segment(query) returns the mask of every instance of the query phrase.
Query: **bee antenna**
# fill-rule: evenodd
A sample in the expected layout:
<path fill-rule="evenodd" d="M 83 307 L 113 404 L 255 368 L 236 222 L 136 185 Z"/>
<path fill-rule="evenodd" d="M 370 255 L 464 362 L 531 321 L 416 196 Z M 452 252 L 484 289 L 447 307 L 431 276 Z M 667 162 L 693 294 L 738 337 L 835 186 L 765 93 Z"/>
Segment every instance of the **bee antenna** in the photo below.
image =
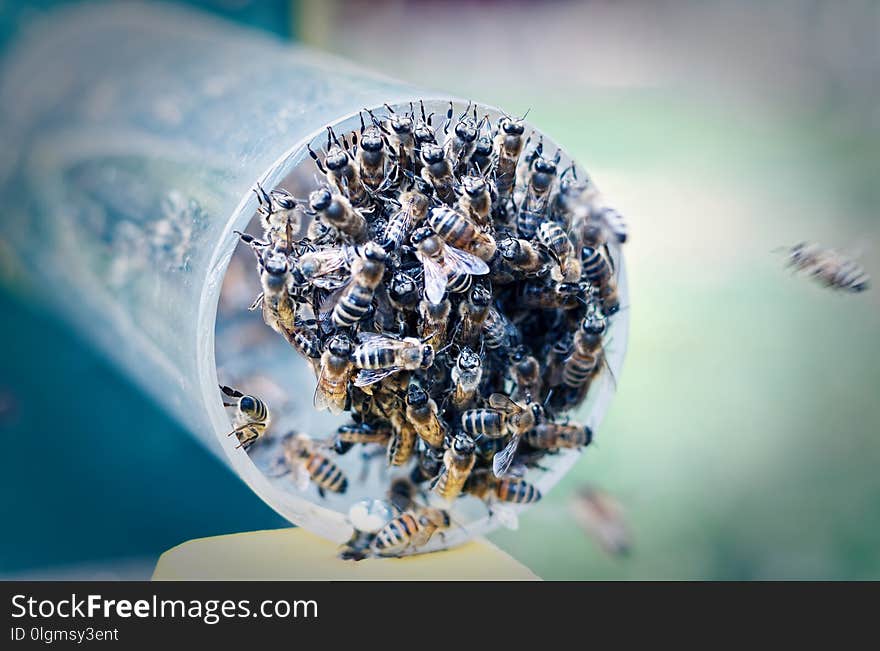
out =
<path fill-rule="evenodd" d="M 521 119 L 524 120 L 525 120 L 531 110 L 531 106 L 530 108 L 526 110 Z"/>
<path fill-rule="evenodd" d="M 546 408 L 554 392 L 555 388 L 556 387 L 551 387 L 544 401 L 543 400 L 542 406 Z"/>

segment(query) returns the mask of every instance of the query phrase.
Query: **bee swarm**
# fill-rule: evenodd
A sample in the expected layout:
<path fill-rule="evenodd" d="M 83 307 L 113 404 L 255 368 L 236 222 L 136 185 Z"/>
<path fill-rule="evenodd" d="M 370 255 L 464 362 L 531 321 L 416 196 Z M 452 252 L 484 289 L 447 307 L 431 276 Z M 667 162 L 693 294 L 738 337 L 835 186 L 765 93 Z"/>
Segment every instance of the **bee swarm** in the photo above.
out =
<path fill-rule="evenodd" d="M 345 478 L 334 460 L 355 446 L 384 447 L 387 465 L 402 468 L 386 494 L 359 506 L 355 536 L 346 551 L 347 558 L 417 552 L 435 533 L 455 524 L 446 509 L 462 494 L 482 499 L 492 511 L 504 503 L 525 504 L 540 500 L 540 491 L 521 476 L 557 450 L 582 448 L 592 442 L 591 428 L 569 422 L 566 414 L 584 401 L 596 376 L 610 372 L 602 343 L 609 320 L 619 309 L 615 252 L 627 237 L 624 222 L 573 164 L 562 167 L 560 151 L 546 151 L 541 135 L 527 132 L 523 119 L 502 115 L 495 119 L 475 105 L 455 107 L 451 101 L 445 119 L 427 114 L 422 104 L 361 112 L 359 129 L 339 135 L 329 126 L 323 151 L 308 148 L 319 182 L 306 199 L 256 186 L 263 237 L 238 234 L 255 252 L 262 293 L 255 303 L 266 323 L 312 364 L 316 379 L 315 407 L 335 413 L 350 412 L 352 420 L 323 442 L 299 435 L 285 437 L 283 461 L 304 491 L 311 482 L 321 494 L 344 491 L 353 478 Z M 240 403 L 239 422 L 251 422 Z"/>

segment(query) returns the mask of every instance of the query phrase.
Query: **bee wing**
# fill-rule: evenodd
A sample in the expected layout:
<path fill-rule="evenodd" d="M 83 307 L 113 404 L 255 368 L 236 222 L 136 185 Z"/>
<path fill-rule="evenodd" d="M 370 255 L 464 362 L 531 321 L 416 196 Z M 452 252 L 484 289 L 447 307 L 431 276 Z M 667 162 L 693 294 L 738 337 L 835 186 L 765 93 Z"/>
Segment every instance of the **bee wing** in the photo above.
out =
<path fill-rule="evenodd" d="M 332 399 L 320 389 L 326 372 L 324 365 L 322 364 L 313 398 L 313 404 L 318 411 L 327 410 L 336 415 L 342 413 L 343 409 L 337 402 Z"/>
<path fill-rule="evenodd" d="M 351 283 L 353 279 L 348 279 L 344 284 L 333 291 L 322 301 L 319 310 L 319 320 L 323 322 L 328 319 L 345 291 Z"/>
<path fill-rule="evenodd" d="M 503 477 L 508 471 L 512 463 L 517 451 L 520 438 L 519 434 L 515 434 L 504 448 L 493 456 L 493 472 L 496 477 Z"/>
<path fill-rule="evenodd" d="M 518 529 L 519 524 L 518 520 L 518 516 L 515 510 L 510 506 L 502 504 L 495 504 L 492 509 L 492 513 L 504 527 L 514 531 Z"/>
<path fill-rule="evenodd" d="M 424 271 L 425 294 L 431 303 L 436 305 L 442 301 L 447 285 L 447 273 L 440 265 L 430 258 L 418 252 L 416 254 L 418 258 L 422 263 Z"/>
<path fill-rule="evenodd" d="M 507 413 L 518 413 L 522 411 L 523 408 L 506 395 L 499 393 L 493 393 L 489 398 L 489 403 L 491 408 Z"/>
<path fill-rule="evenodd" d="M 403 242 L 409 234 L 412 229 L 414 221 L 412 211 L 408 208 L 402 208 L 391 215 L 388 221 L 389 226 L 394 223 L 397 230 L 394 240 L 395 248 Z"/>
<path fill-rule="evenodd" d="M 444 250 L 444 261 L 449 271 L 455 271 L 459 273 L 464 273 L 472 275 L 485 275 L 489 273 L 489 267 L 484 261 L 472 254 L 457 248 L 449 245 L 445 245 Z"/>
<path fill-rule="evenodd" d="M 369 386 L 376 383 L 398 371 L 400 367 L 391 367 L 383 369 L 361 369 L 355 378 L 354 382 L 354 386 L 359 387 Z"/>
<path fill-rule="evenodd" d="M 397 350 L 408 346 L 408 344 L 402 340 L 370 332 L 361 332 L 356 336 L 360 345 L 366 348 L 384 348 Z"/>

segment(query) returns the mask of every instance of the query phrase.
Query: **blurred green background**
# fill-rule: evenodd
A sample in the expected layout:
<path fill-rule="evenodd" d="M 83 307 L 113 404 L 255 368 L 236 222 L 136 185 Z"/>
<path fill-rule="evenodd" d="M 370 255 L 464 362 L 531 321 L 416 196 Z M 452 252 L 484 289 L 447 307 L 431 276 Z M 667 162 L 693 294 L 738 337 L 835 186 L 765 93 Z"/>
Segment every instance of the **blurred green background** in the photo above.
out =
<path fill-rule="evenodd" d="M 240 1 L 194 3 L 247 24 L 336 52 L 387 73 L 522 112 L 570 150 L 629 220 L 633 235 L 625 250 L 630 273 L 632 324 L 628 357 L 608 419 L 572 473 L 523 519 L 519 531 L 494 533 L 492 539 L 546 579 L 880 579 L 880 348 L 880 301 L 876 289 L 859 296 L 839 296 L 783 271 L 776 247 L 806 239 L 857 252 L 871 276 L 880 277 L 877 207 L 880 203 L 880 38 L 880 8 L 874 3 L 779 2 L 541 3 L 452 2 L 270 3 Z M 4 341 L 14 342 L 0 358 L 0 435 L 3 439 L 0 574 L 11 577 L 147 577 L 159 552 L 192 537 L 285 525 L 276 515 L 33 298 L 16 294 L 13 279 L 5 272 L 7 290 L 0 297 Z M 572 492 L 583 481 L 600 485 L 625 507 L 634 536 L 634 553 L 624 560 L 605 556 L 567 514 Z M 54 3 L 5 4 L 2 25 L 6 37 Z"/>

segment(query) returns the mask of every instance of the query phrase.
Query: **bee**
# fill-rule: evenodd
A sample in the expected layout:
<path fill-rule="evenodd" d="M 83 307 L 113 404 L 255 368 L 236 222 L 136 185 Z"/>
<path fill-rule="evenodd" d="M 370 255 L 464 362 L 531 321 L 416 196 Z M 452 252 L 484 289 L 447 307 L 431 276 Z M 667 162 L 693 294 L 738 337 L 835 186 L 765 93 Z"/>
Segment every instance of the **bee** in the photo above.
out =
<path fill-rule="evenodd" d="M 588 536 L 594 539 L 603 551 L 614 556 L 624 556 L 628 555 L 632 546 L 632 536 L 626 521 L 624 511 L 618 502 L 608 494 L 592 486 L 583 486 L 578 491 L 570 506 L 571 512 L 577 522 Z"/>
<path fill-rule="evenodd" d="M 539 225 L 544 221 L 547 210 L 549 197 L 556 179 L 559 152 L 553 160 L 544 159 L 543 154 L 543 143 L 539 142 L 534 151 L 529 164 L 526 189 L 517 216 L 517 229 L 520 236 L 526 239 L 531 239 L 535 237 Z"/>
<path fill-rule="evenodd" d="M 407 511 L 389 522 L 377 533 L 371 545 L 371 551 L 377 556 L 398 556 L 410 548 L 418 548 L 428 544 L 434 533 L 450 527 L 450 517 L 446 511 L 439 509 L 426 507 L 414 512 Z"/>
<path fill-rule="evenodd" d="M 419 286 L 415 279 L 410 275 L 402 271 L 396 271 L 393 274 L 389 283 L 388 290 L 389 298 L 394 308 L 402 312 L 413 311 L 417 309 L 420 303 L 420 297 Z"/>
<path fill-rule="evenodd" d="M 371 385 L 401 370 L 424 370 L 432 366 L 434 359 L 434 350 L 432 346 L 412 337 L 398 339 L 361 331 L 358 336 L 359 344 L 351 355 L 351 359 L 356 367 L 360 369 L 354 382 L 355 386 L 362 387 Z"/>
<path fill-rule="evenodd" d="M 562 380 L 564 385 L 578 389 L 582 389 L 582 393 L 586 392 L 592 379 L 599 370 L 603 361 L 602 342 L 602 337 L 606 329 L 606 322 L 600 313 L 593 311 L 584 317 L 574 337 L 572 354 L 563 367 Z"/>
<path fill-rule="evenodd" d="M 268 407 L 263 401 L 254 396 L 246 395 L 235 389 L 221 385 L 220 389 L 224 395 L 233 398 L 235 402 L 223 402 L 224 407 L 236 407 L 236 412 L 234 420 L 234 428 L 228 435 L 236 435 L 239 442 L 238 448 L 248 449 L 257 439 L 265 433 L 271 423 L 271 419 Z"/>
<path fill-rule="evenodd" d="M 301 216 L 298 209 L 298 202 L 290 193 L 283 189 L 279 188 L 268 193 L 258 182 L 254 189 L 259 205 L 258 209 L 261 219 L 261 224 L 266 238 L 272 239 L 277 235 L 283 234 L 289 225 L 293 231 L 299 232 L 301 225 Z"/>
<path fill-rule="evenodd" d="M 395 250 L 407 240 L 413 228 L 423 221 L 427 214 L 430 206 L 433 189 L 429 183 L 420 177 L 413 177 L 413 183 L 412 188 L 401 193 L 399 201 L 395 200 L 399 207 L 389 218 L 384 236 L 383 246 L 388 250 Z"/>
<path fill-rule="evenodd" d="M 431 489 L 442 498 L 449 502 L 458 497 L 476 461 L 474 440 L 465 433 L 458 433 L 452 439 L 449 446 L 444 452 L 443 465 L 440 472 L 434 481 Z"/>
<path fill-rule="evenodd" d="M 386 444 L 392 433 L 390 427 L 385 424 L 371 424 L 363 423 L 352 423 L 340 426 L 337 431 L 333 439 L 333 448 L 340 454 L 344 454 L 352 445 L 359 444 Z"/>
<path fill-rule="evenodd" d="M 472 473 L 465 487 L 465 492 L 484 500 L 496 500 L 509 503 L 524 504 L 534 503 L 540 500 L 542 495 L 539 489 L 532 484 L 520 478 L 514 477 L 506 477 L 500 478 L 496 477 L 486 468 Z"/>
<path fill-rule="evenodd" d="M 528 395 L 540 395 L 542 387 L 542 377 L 543 369 L 536 358 L 528 354 L 524 346 L 518 346 L 511 354 L 510 374 L 514 381 L 516 389 L 513 395 L 513 400 L 522 400 Z"/>
<path fill-rule="evenodd" d="M 450 206 L 454 204 L 456 199 L 455 186 L 456 181 L 452 165 L 445 155 L 444 151 L 440 146 L 428 143 L 421 146 L 421 157 L 422 165 L 421 176 L 432 185 L 438 198 L 443 202 Z"/>
<path fill-rule="evenodd" d="M 847 259 L 837 252 L 829 249 L 823 249 L 818 245 L 804 242 L 791 247 L 788 252 L 788 265 L 798 271 L 808 272 L 811 276 L 829 288 L 852 292 L 859 292 L 867 290 L 870 286 L 870 277 L 856 262 Z"/>
<path fill-rule="evenodd" d="M 428 225 L 448 244 L 472 254 L 484 261 L 490 260 L 495 254 L 497 246 L 493 237 L 488 233 L 482 230 L 461 213 L 453 209 L 444 206 L 431 209 L 428 214 Z"/>
<path fill-rule="evenodd" d="M 505 417 L 504 413 L 496 409 L 490 408 L 477 408 L 463 411 L 460 416 L 461 420 L 461 427 L 463 431 L 473 437 L 484 437 L 492 439 L 504 437 L 507 433 Z"/>
<path fill-rule="evenodd" d="M 311 220 L 307 229 L 306 237 L 309 243 L 313 246 L 321 246 L 333 244 L 339 239 L 339 232 L 332 226 L 321 220 L 314 219 Z"/>
<path fill-rule="evenodd" d="M 351 340 L 347 335 L 339 333 L 330 339 L 321 358 L 320 371 L 314 397 L 314 405 L 319 410 L 329 409 L 331 413 L 338 414 L 345 410 L 348 384 L 353 368 L 351 358 L 354 348 Z"/>
<path fill-rule="evenodd" d="M 565 364 L 571 353 L 572 345 L 571 338 L 563 336 L 554 340 L 547 351 L 545 362 L 545 376 L 548 387 L 555 387 L 562 384 Z"/>
<path fill-rule="evenodd" d="M 544 221 L 537 229 L 537 240 L 549 251 L 556 263 L 551 272 L 551 277 L 558 282 L 567 281 L 572 282 L 578 280 L 581 275 L 580 261 L 574 253 L 574 248 L 566 232 L 557 223 L 550 221 Z"/>
<path fill-rule="evenodd" d="M 297 258 L 296 263 L 291 270 L 293 284 L 300 286 L 310 284 L 318 288 L 332 290 L 337 289 L 343 281 L 338 276 L 338 272 L 343 272 L 350 263 L 352 256 L 350 247 L 333 247 L 305 252 Z"/>
<path fill-rule="evenodd" d="M 329 186 L 325 185 L 310 194 L 308 200 L 310 213 L 317 216 L 356 243 L 364 243 L 368 238 L 368 229 L 366 220 L 359 210 L 353 207 L 352 203 L 342 194 L 333 192 Z"/>
<path fill-rule="evenodd" d="M 454 383 L 454 387 L 451 397 L 452 404 L 457 409 L 463 409 L 471 403 L 481 382 L 482 376 L 482 363 L 479 355 L 470 348 L 466 347 L 461 349 L 451 372 L 451 376 Z"/>
<path fill-rule="evenodd" d="M 500 201 L 506 200 L 512 193 L 516 178 L 516 169 L 523 147 L 524 124 L 522 119 L 514 119 L 510 117 L 504 117 L 500 121 L 494 140 L 494 149 L 497 162 L 495 171 L 497 195 Z"/>
<path fill-rule="evenodd" d="M 470 169 L 475 172 L 481 175 L 490 175 L 494 170 L 494 151 L 492 138 L 488 136 L 483 135 L 478 137 L 475 147 L 470 159 Z"/>
<path fill-rule="evenodd" d="M 565 310 L 576 308 L 584 302 L 585 287 L 579 283 L 571 282 L 553 282 L 529 281 L 521 284 L 519 297 L 523 306 L 544 309 L 561 309 Z"/>
<path fill-rule="evenodd" d="M 410 510 L 416 506 L 415 497 L 418 489 L 415 483 L 406 477 L 398 477 L 392 480 L 387 495 L 389 503 L 400 513 Z"/>
<path fill-rule="evenodd" d="M 609 316 L 618 312 L 620 308 L 616 281 L 613 275 L 611 264 L 601 250 L 585 246 L 580 254 L 583 261 L 582 270 L 583 276 L 594 286 L 598 288 L 598 292 L 603 312 Z"/>
<path fill-rule="evenodd" d="M 316 445 L 307 435 L 299 433 L 292 433 L 285 438 L 283 443 L 284 457 L 288 468 L 293 475 L 297 488 L 302 491 L 306 490 L 310 482 L 315 484 L 319 494 L 322 498 L 326 496 L 326 491 L 342 494 L 347 491 L 348 481 L 343 472 L 335 463 L 322 454 L 316 451 Z"/>
<path fill-rule="evenodd" d="M 359 206 L 365 203 L 368 195 L 362 181 L 358 165 L 349 150 L 349 145 L 344 136 L 342 145 L 331 127 L 327 127 L 328 135 L 326 153 L 323 164 L 316 153 L 308 145 L 308 151 L 321 173 L 355 206 Z"/>
<path fill-rule="evenodd" d="M 492 204 L 492 195 L 489 183 L 483 178 L 479 176 L 464 176 L 461 180 L 462 193 L 459 199 L 459 206 L 462 212 L 470 217 L 476 224 L 482 228 L 489 226 L 489 221 Z"/>
<path fill-rule="evenodd" d="M 308 360 L 317 376 L 320 372 L 320 361 L 323 351 L 323 345 L 321 340 L 317 333 L 311 328 L 301 324 L 296 326 L 290 334 L 290 342 L 299 353 Z"/>
<path fill-rule="evenodd" d="M 292 278 L 288 256 L 285 252 L 269 249 L 267 245 L 256 241 L 250 235 L 238 233 L 241 239 L 251 245 L 257 256 L 262 292 L 249 309 L 255 309 L 261 305 L 264 322 L 277 332 L 289 339 L 296 326 L 296 306 L 288 291 Z"/>
<path fill-rule="evenodd" d="M 502 258 L 515 270 L 527 276 L 541 276 L 549 269 L 548 261 L 540 249 L 534 246 L 527 240 L 508 237 L 498 243 L 498 247 Z"/>
<path fill-rule="evenodd" d="M 392 435 L 388 442 L 386 453 L 386 457 L 388 465 L 393 466 L 400 466 L 406 464 L 411 457 L 415 448 L 417 437 L 416 431 L 413 425 L 405 420 L 400 411 L 396 411 L 391 414 L 392 422 Z"/>
<path fill-rule="evenodd" d="M 387 104 L 384 105 L 390 114 L 385 121 L 385 126 L 388 136 L 390 147 L 397 162 L 397 178 L 402 179 L 407 171 L 411 173 L 415 173 L 415 136 L 414 132 L 415 126 L 413 104 L 410 102 L 410 113 L 396 113 L 392 107 Z"/>
<path fill-rule="evenodd" d="M 471 290 L 466 300 L 462 300 L 459 306 L 459 339 L 467 345 L 473 345 L 479 337 L 491 306 L 492 296 L 491 292 L 485 285 L 474 285 Z"/>
<path fill-rule="evenodd" d="M 505 316 L 500 313 L 497 309 L 490 307 L 483 325 L 484 344 L 488 349 L 493 350 L 502 349 L 512 345 L 514 338 L 511 333 L 516 329 Z"/>
<path fill-rule="evenodd" d="M 386 170 L 391 157 L 386 151 L 386 147 L 391 151 L 391 147 L 387 137 L 383 132 L 384 128 L 371 112 L 367 110 L 373 123 L 370 127 L 366 127 L 362 113 L 360 113 L 361 127 L 360 143 L 356 158 L 359 165 L 361 180 L 365 187 L 374 192 L 378 190 L 389 179 Z"/>
<path fill-rule="evenodd" d="M 489 272 L 489 268 L 484 261 L 471 254 L 446 244 L 434 231 L 427 227 L 422 227 L 413 232 L 411 239 L 412 244 L 416 247 L 416 256 L 422 264 L 424 272 L 425 295 L 431 303 L 440 303 L 447 288 L 450 283 L 450 277 L 454 278 L 466 275 L 484 275 Z"/>
<path fill-rule="evenodd" d="M 451 134 L 449 132 L 453 117 L 454 109 L 453 103 L 450 101 L 444 128 L 445 139 L 444 144 L 445 155 L 451 162 L 456 173 L 460 174 L 465 170 L 476 145 L 476 140 L 484 122 L 477 122 L 476 113 L 476 106 L 473 107 L 473 117 L 467 115 L 473 105 L 469 103 L 466 109 L 458 118 Z"/>
<path fill-rule="evenodd" d="M 420 320 L 419 325 L 419 335 L 428 343 L 438 349 L 445 343 L 451 309 L 451 302 L 447 297 L 437 303 L 433 303 L 427 300 L 422 300 L 419 305 Z"/>
<path fill-rule="evenodd" d="M 503 477 L 507 472 L 515 456 L 521 437 L 543 419 L 543 407 L 538 403 L 532 402 L 529 396 L 526 403 L 515 402 L 503 394 L 495 393 L 490 396 L 489 401 L 490 407 L 501 412 L 504 418 L 505 425 L 511 437 L 505 448 L 496 454 L 493 459 L 493 471 L 496 477 Z"/>
<path fill-rule="evenodd" d="M 417 462 L 410 474 L 411 481 L 417 485 L 433 479 L 439 474 L 443 466 L 444 451 L 443 448 L 435 448 L 430 446 L 421 439 L 419 439 L 417 453 Z"/>
<path fill-rule="evenodd" d="M 410 384 L 408 390 L 406 398 L 406 416 L 420 438 L 433 447 L 442 447 L 446 429 L 438 417 L 438 408 L 436 403 L 423 388 L 416 384 Z"/>
<path fill-rule="evenodd" d="M 334 307 L 332 313 L 333 323 L 339 327 L 351 327 L 363 318 L 371 306 L 373 301 L 375 290 L 384 278 L 386 254 L 383 248 L 374 242 L 370 242 L 363 248 L 351 267 L 351 282 L 342 293 Z"/>
<path fill-rule="evenodd" d="M 588 426 L 577 424 L 560 424 L 547 422 L 539 424 L 524 435 L 524 440 L 532 447 L 538 449 L 574 449 L 588 446 L 592 443 L 593 437 L 592 429 Z"/>

